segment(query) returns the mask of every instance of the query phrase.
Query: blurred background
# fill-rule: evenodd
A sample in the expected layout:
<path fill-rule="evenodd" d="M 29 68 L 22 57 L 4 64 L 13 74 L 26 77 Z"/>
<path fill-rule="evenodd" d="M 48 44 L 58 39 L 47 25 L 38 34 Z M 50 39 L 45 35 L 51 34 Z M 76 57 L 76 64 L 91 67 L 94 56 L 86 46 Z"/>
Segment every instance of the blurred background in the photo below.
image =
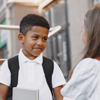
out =
<path fill-rule="evenodd" d="M 81 41 L 81 33 L 82 19 L 84 15 L 84 14 L 87 10 L 89 8 L 93 5 L 98 2 L 100 2 L 100 0 L 0 0 L 0 24 L 5 25 L 19 25 L 20 22 L 23 17 L 28 14 L 33 13 L 41 15 L 47 19 L 50 24 L 51 27 L 54 27 L 59 25 L 63 28 L 61 30 L 52 36 L 48 39 L 47 46 L 44 52 L 43 51 L 43 55 L 56 61 L 60 67 L 67 81 L 69 70 L 76 65 L 80 59 L 81 59 L 82 55 L 78 55 L 79 51 L 80 53 L 84 47 L 83 43 Z M 18 29 L 12 30 L 8 30 L 0 29 L 0 58 L 7 58 L 7 59 L 17 54 L 22 46 L 19 42 L 17 38 L 19 31 Z M 2 63 L 2 61 L 0 61 L 0 66 Z"/>

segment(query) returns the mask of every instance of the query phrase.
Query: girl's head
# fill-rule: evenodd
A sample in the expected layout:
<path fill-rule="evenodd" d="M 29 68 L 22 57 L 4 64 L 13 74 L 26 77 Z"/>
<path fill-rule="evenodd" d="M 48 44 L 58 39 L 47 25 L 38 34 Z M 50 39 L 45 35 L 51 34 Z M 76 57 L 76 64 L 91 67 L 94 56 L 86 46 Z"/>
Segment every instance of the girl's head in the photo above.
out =
<path fill-rule="evenodd" d="M 100 5 L 98 5 L 100 4 L 96 5 L 87 11 L 84 17 L 84 19 L 82 27 L 82 40 L 85 45 L 85 53 L 83 58 L 89 57 L 94 58 L 100 56 Z"/>
<path fill-rule="evenodd" d="M 83 51 L 83 56 L 84 54 L 83 59 L 88 57 L 92 58 L 96 58 L 96 57 L 100 56 L 100 4 L 99 4 L 97 5 L 96 5 L 88 10 L 85 15 L 84 18 L 83 24 L 82 27 L 82 36 L 81 38 L 83 42 L 85 45 L 85 49 Z M 69 78 L 69 79 L 71 78 L 73 71 L 75 67 L 70 71 Z"/>

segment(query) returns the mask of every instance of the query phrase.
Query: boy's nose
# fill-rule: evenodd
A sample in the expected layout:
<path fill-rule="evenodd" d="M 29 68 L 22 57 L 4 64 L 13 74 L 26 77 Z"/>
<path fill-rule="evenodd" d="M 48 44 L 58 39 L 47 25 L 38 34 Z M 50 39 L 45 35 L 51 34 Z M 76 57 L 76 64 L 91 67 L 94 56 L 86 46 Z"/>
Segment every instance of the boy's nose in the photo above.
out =
<path fill-rule="evenodd" d="M 39 39 L 37 42 L 38 45 L 42 45 L 43 43 L 42 39 Z"/>

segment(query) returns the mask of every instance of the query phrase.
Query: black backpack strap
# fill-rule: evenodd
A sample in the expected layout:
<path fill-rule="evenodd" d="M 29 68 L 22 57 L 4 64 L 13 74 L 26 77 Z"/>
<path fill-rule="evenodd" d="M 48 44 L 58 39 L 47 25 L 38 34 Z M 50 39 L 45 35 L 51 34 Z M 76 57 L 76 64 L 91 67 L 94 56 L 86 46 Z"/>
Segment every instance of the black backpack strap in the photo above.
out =
<path fill-rule="evenodd" d="M 19 66 L 18 55 L 13 57 L 9 59 L 8 60 L 8 67 L 11 73 L 11 82 L 8 92 L 7 99 L 9 99 L 12 95 L 12 88 L 17 86 L 18 82 L 18 78 Z"/>
<path fill-rule="evenodd" d="M 45 57 L 43 57 L 43 63 L 42 64 L 45 75 L 46 80 L 50 90 L 53 95 L 52 86 L 52 75 L 54 67 L 54 64 L 52 60 Z"/>

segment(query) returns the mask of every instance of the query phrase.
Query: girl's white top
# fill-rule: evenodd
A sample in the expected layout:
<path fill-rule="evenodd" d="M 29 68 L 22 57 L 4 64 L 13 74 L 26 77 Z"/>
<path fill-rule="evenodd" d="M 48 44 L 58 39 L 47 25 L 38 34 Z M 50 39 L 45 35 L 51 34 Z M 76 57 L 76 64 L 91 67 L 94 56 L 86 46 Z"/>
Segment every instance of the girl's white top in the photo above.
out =
<path fill-rule="evenodd" d="M 71 78 L 63 88 L 62 87 L 61 93 L 64 97 L 63 100 L 100 100 L 100 61 L 99 61 L 95 59 L 90 58 L 86 58 L 81 61 L 80 62 L 76 67 L 74 70 L 74 71 Z"/>

